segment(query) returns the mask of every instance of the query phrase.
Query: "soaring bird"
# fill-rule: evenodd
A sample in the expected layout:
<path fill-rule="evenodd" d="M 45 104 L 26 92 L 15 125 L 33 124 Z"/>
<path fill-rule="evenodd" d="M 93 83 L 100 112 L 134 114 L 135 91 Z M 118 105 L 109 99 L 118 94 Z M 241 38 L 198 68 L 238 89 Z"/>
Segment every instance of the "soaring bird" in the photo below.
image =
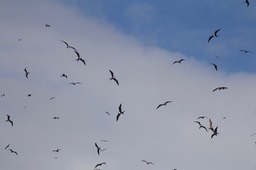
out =
<path fill-rule="evenodd" d="M 116 78 L 112 70 L 109 69 L 110 75 L 111 73 L 111 78 L 108 79 L 113 80 L 115 81 L 118 86 L 119 84 L 119 82 Z"/>
<path fill-rule="evenodd" d="M 177 60 L 172 63 L 172 64 L 176 64 L 177 63 L 181 64 L 182 61 L 185 61 L 185 59 L 179 59 L 181 60 Z"/>
<path fill-rule="evenodd" d="M 141 161 L 146 163 L 147 165 L 151 164 L 154 165 L 154 163 L 149 161 L 143 160 L 141 160 Z"/>
<path fill-rule="evenodd" d="M 218 66 L 214 63 L 210 63 L 212 66 L 213 64 L 213 66 L 217 72 L 218 69 Z"/>
<path fill-rule="evenodd" d="M 109 115 L 111 114 L 107 111 L 104 112 L 108 115 Z"/>
<path fill-rule="evenodd" d="M 13 127 L 13 121 L 11 120 L 9 115 L 7 113 L 7 118 L 6 122 L 10 122 Z"/>
<path fill-rule="evenodd" d="M 60 76 L 63 77 L 68 78 L 68 76 L 64 73 Z"/>
<path fill-rule="evenodd" d="M 208 117 L 205 116 L 201 116 L 197 117 L 197 119 L 203 119 Z"/>
<path fill-rule="evenodd" d="M 213 37 L 218 37 L 217 33 L 222 29 L 218 29 L 214 31 L 212 35 L 208 38 L 208 44 Z"/>
<path fill-rule="evenodd" d="M 96 142 L 95 145 L 97 149 L 97 154 L 100 155 L 100 153 L 102 150 L 97 144 Z"/>
<path fill-rule="evenodd" d="M 245 0 L 245 2 L 243 3 L 245 3 L 248 8 L 250 4 L 249 0 Z"/>
<path fill-rule="evenodd" d="M 155 108 L 157 109 L 161 107 L 162 106 L 166 106 L 167 104 L 173 102 L 171 101 L 167 101 L 165 102 L 160 104 Z"/>
<path fill-rule="evenodd" d="M 26 78 L 28 78 L 29 73 L 30 74 L 29 70 L 28 72 L 26 66 L 24 69 Z"/>
<path fill-rule="evenodd" d="M 243 49 L 241 49 L 240 52 L 248 53 L 252 53 L 252 51 Z"/>
<path fill-rule="evenodd" d="M 203 128 L 204 129 L 208 132 L 207 128 L 205 126 L 201 125 L 202 124 L 198 121 L 193 121 L 199 125 L 199 129 Z"/>
<path fill-rule="evenodd" d="M 62 149 L 54 149 L 56 150 L 52 150 L 52 152 L 58 152 Z"/>
<path fill-rule="evenodd" d="M 122 104 L 120 104 L 118 108 L 119 111 L 116 117 L 116 121 L 118 121 L 121 114 L 124 114 L 125 111 L 122 110 Z"/>
<path fill-rule="evenodd" d="M 69 45 L 66 41 L 62 40 L 61 40 L 66 46 L 66 48 L 70 48 L 74 50 L 75 51 L 77 51 L 75 47 Z"/>
<path fill-rule="evenodd" d="M 50 25 L 49 24 L 45 24 L 45 28 L 46 27 L 50 28 Z"/>
<path fill-rule="evenodd" d="M 228 87 L 222 86 L 220 87 L 218 87 L 214 89 L 213 89 L 212 93 L 213 92 L 217 90 L 223 90 L 228 89 Z"/>
<path fill-rule="evenodd" d="M 71 85 L 83 84 L 81 82 L 70 82 Z"/>
<path fill-rule="evenodd" d="M 213 136 L 216 136 L 220 133 L 217 132 L 218 126 L 213 130 L 213 135 L 212 133 L 211 138 L 213 138 Z"/>
<path fill-rule="evenodd" d="M 95 167 L 96 168 L 99 166 L 105 165 L 106 163 L 107 162 L 103 162 L 96 164 Z"/>
<path fill-rule="evenodd" d="M 56 116 L 54 117 L 52 118 L 54 119 L 60 119 L 60 117 Z"/>
<path fill-rule="evenodd" d="M 18 155 L 18 153 L 12 149 L 9 149 L 11 153 L 13 153 L 17 155 Z"/>

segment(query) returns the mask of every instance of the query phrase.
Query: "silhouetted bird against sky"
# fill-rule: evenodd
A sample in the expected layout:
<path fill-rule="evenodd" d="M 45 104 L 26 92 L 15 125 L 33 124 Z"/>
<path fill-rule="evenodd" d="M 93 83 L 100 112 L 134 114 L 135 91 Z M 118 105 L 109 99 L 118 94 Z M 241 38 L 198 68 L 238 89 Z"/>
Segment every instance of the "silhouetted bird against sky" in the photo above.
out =
<path fill-rule="evenodd" d="M 167 101 L 165 102 L 160 104 L 155 108 L 158 109 L 163 106 L 166 106 L 167 104 L 173 102 L 171 101 Z"/>
<path fill-rule="evenodd" d="M 85 65 L 86 65 L 86 63 L 84 59 L 80 57 L 75 60 L 80 61 Z"/>
<path fill-rule="evenodd" d="M 151 164 L 154 165 L 154 163 L 149 161 L 143 160 L 141 160 L 141 161 L 146 163 L 147 165 Z"/>
<path fill-rule="evenodd" d="M 31 97 L 33 95 L 29 93 L 27 96 L 27 97 Z"/>
<path fill-rule="evenodd" d="M 45 24 L 45 27 L 50 28 L 50 25 L 49 24 Z"/>
<path fill-rule="evenodd" d="M 70 48 L 74 50 L 75 51 L 77 51 L 75 47 L 69 45 L 66 41 L 62 40 L 61 40 L 66 46 L 66 48 Z"/>
<path fill-rule="evenodd" d="M 13 153 L 17 155 L 18 155 L 18 153 L 12 149 L 9 149 L 11 153 Z"/>
<path fill-rule="evenodd" d="M 122 110 L 122 104 L 120 104 L 118 108 L 118 112 L 119 111 L 116 117 L 116 121 L 118 121 L 121 114 L 124 114 L 125 111 Z"/>
<path fill-rule="evenodd" d="M 28 75 L 31 73 L 27 70 L 26 66 L 24 69 L 25 73 L 25 77 L 28 78 Z"/>
<path fill-rule="evenodd" d="M 60 119 L 60 117 L 56 116 L 54 117 L 52 118 L 54 119 Z"/>
<path fill-rule="evenodd" d="M 56 150 L 52 150 L 52 152 L 58 152 L 62 149 L 54 149 Z"/>
<path fill-rule="evenodd" d="M 119 84 L 119 82 L 116 78 L 112 70 L 109 69 L 110 75 L 111 73 L 111 78 L 108 79 L 113 80 L 115 81 L 118 86 Z"/>
<path fill-rule="evenodd" d="M 241 49 L 240 52 L 248 53 L 252 53 L 252 51 L 243 49 Z"/>
<path fill-rule="evenodd" d="M 96 164 L 95 167 L 96 168 L 99 166 L 105 165 L 106 163 L 107 162 L 103 162 Z"/>
<path fill-rule="evenodd" d="M 250 4 L 249 0 L 245 0 L 245 2 L 243 3 L 245 3 L 248 8 Z"/>
<path fill-rule="evenodd" d="M 201 116 L 197 117 L 197 119 L 204 119 L 208 117 L 205 116 Z"/>
<path fill-rule="evenodd" d="M 213 138 L 213 136 L 216 136 L 220 133 L 217 132 L 218 126 L 213 130 L 213 135 L 212 133 L 211 138 Z"/>
<path fill-rule="evenodd" d="M 179 59 L 181 60 L 177 60 L 172 63 L 172 64 L 176 64 L 177 63 L 181 64 L 182 61 L 185 61 L 185 59 Z"/>
<path fill-rule="evenodd" d="M 208 44 L 213 37 L 218 37 L 217 33 L 222 29 L 218 29 L 216 30 L 215 30 L 213 34 L 208 38 Z"/>
<path fill-rule="evenodd" d="M 68 78 L 68 76 L 64 73 L 60 76 L 63 77 Z"/>
<path fill-rule="evenodd" d="M 209 64 L 213 65 L 213 66 L 217 72 L 218 69 L 218 66 L 216 64 L 212 63 Z"/>
<path fill-rule="evenodd" d="M 199 125 L 199 129 L 203 128 L 204 129 L 208 132 L 207 128 L 205 126 L 201 125 L 202 124 L 198 121 L 193 121 Z"/>
<path fill-rule="evenodd" d="M 97 149 L 97 154 L 100 155 L 101 149 L 97 144 L 96 142 L 95 145 Z"/>
<path fill-rule="evenodd" d="M 214 131 L 214 129 L 211 119 L 209 119 L 209 125 L 208 129 Z"/>
<path fill-rule="evenodd" d="M 11 120 L 9 115 L 7 113 L 7 118 L 6 122 L 10 122 L 13 127 L 13 121 Z"/>
<path fill-rule="evenodd" d="M 83 84 L 81 82 L 70 82 L 71 85 Z"/>
<path fill-rule="evenodd" d="M 223 87 L 218 87 L 214 89 L 213 89 L 212 93 L 213 92 L 217 90 L 223 90 L 228 89 L 228 87 L 222 86 Z"/>

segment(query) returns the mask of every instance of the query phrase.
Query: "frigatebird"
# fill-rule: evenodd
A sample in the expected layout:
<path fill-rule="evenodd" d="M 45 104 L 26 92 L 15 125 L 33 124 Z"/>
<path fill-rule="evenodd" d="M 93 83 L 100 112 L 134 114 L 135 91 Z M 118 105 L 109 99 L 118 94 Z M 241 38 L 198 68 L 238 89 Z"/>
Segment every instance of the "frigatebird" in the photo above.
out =
<path fill-rule="evenodd" d="M 96 168 L 99 166 L 105 165 L 106 163 L 107 162 L 103 162 L 96 164 L 95 167 Z"/>
<path fill-rule="evenodd" d="M 10 122 L 13 127 L 13 121 L 11 120 L 9 115 L 7 113 L 7 118 L 6 122 Z"/>
<path fill-rule="evenodd" d="M 124 114 L 125 111 L 122 110 L 122 104 L 120 104 L 118 108 L 119 111 L 116 117 L 116 121 L 118 121 L 121 114 Z"/>
<path fill-rule="evenodd" d="M 172 64 L 176 64 L 177 63 L 181 64 L 182 61 L 185 61 L 185 59 L 179 59 L 181 60 L 177 60 L 172 63 Z"/>
<path fill-rule="evenodd" d="M 81 82 L 70 82 L 71 85 L 83 84 Z"/>
<path fill-rule="evenodd" d="M 64 73 L 60 76 L 63 77 L 68 78 L 68 76 Z"/>
<path fill-rule="evenodd" d="M 118 86 L 119 84 L 119 82 L 116 78 L 112 70 L 109 69 L 110 75 L 111 73 L 111 78 L 108 79 L 110 80 L 114 80 Z"/>
<path fill-rule="evenodd" d="M 173 102 L 171 101 L 167 101 L 165 102 L 160 104 L 155 108 L 157 109 L 163 106 L 165 106 L 169 103 Z"/>
<path fill-rule="evenodd" d="M 243 49 L 241 49 L 240 52 L 248 53 L 252 53 L 252 51 Z"/>
<path fill-rule="evenodd" d="M 18 155 L 18 153 L 12 149 L 9 149 L 11 153 L 13 153 L 17 155 Z"/>
<path fill-rule="evenodd" d="M 217 33 L 222 29 L 218 29 L 214 31 L 212 35 L 208 38 L 208 44 L 213 37 L 218 37 Z"/>
<path fill-rule="evenodd" d="M 54 117 L 52 118 L 54 119 L 60 119 L 60 117 L 56 116 Z"/>
<path fill-rule="evenodd" d="M 77 51 L 75 47 L 69 45 L 66 41 L 62 40 L 61 40 L 66 46 L 66 48 L 70 48 L 74 50 L 75 51 Z"/>
<path fill-rule="evenodd" d="M 26 66 L 24 69 L 26 78 L 28 78 L 29 73 L 30 74 L 29 70 L 28 72 Z"/>
<path fill-rule="evenodd" d="M 97 154 L 100 155 L 100 153 L 102 150 L 101 149 L 97 144 L 96 142 L 95 145 L 97 149 Z"/>
<path fill-rule="evenodd" d="M 218 69 L 218 66 L 214 63 L 210 63 L 212 66 L 213 64 L 213 66 L 217 72 Z"/>
<path fill-rule="evenodd" d="M 249 0 L 245 0 L 245 2 L 243 3 L 245 3 L 248 8 L 250 4 Z"/>
<path fill-rule="evenodd" d="M 201 116 L 197 117 L 197 119 L 203 119 L 208 117 L 205 116 Z"/>
<path fill-rule="evenodd" d="M 58 152 L 62 149 L 54 149 L 56 150 L 52 150 L 52 152 Z"/>
<path fill-rule="evenodd" d="M 146 163 L 147 165 L 151 164 L 154 165 L 154 163 L 149 161 L 143 160 L 141 160 L 141 161 Z"/>
<path fill-rule="evenodd" d="M 217 132 L 218 126 L 213 130 L 213 135 L 212 133 L 211 138 L 213 138 L 213 136 L 216 136 L 220 133 Z"/>
<path fill-rule="evenodd" d="M 203 128 L 204 129 L 208 132 L 207 128 L 205 126 L 201 125 L 202 124 L 198 121 L 195 121 L 193 122 L 198 123 L 199 127 L 199 129 Z"/>
<path fill-rule="evenodd" d="M 84 59 L 80 57 L 79 57 L 75 60 L 80 61 L 85 65 L 86 65 L 86 63 Z"/>
<path fill-rule="evenodd" d="M 213 89 L 212 93 L 213 92 L 217 90 L 223 90 L 228 89 L 228 87 L 222 86 L 220 87 L 218 87 L 214 89 Z"/>

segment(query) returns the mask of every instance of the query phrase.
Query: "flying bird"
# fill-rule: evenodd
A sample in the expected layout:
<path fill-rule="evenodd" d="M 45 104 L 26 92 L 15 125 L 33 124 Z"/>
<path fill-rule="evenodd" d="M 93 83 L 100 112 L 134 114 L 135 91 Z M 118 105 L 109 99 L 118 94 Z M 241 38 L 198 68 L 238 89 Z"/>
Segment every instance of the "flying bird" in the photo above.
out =
<path fill-rule="evenodd" d="M 104 112 L 108 115 L 109 115 L 111 114 L 107 111 Z"/>
<path fill-rule="evenodd" d="M 205 116 L 201 116 L 197 117 L 197 119 L 203 119 L 208 117 Z"/>
<path fill-rule="evenodd" d="M 99 166 L 106 165 L 106 162 L 102 162 L 97 164 L 96 163 L 95 168 L 97 168 Z"/>
<path fill-rule="evenodd" d="M 26 66 L 24 69 L 26 78 L 28 79 L 28 75 L 30 74 L 29 70 L 28 72 Z"/>
<path fill-rule="evenodd" d="M 5 95 L 6 94 L 1 94 L 1 97 L 4 97 Z"/>
<path fill-rule="evenodd" d="M 203 128 L 204 129 L 208 132 L 207 128 L 205 126 L 201 125 L 202 124 L 198 121 L 193 121 L 199 125 L 199 129 Z"/>
<path fill-rule="evenodd" d="M 118 108 L 119 111 L 116 117 L 116 121 L 118 121 L 121 114 L 124 114 L 125 111 L 122 110 L 122 104 L 120 104 Z"/>
<path fill-rule="evenodd" d="M 245 2 L 243 3 L 245 3 L 248 8 L 250 4 L 249 0 L 245 0 Z"/>
<path fill-rule="evenodd" d="M 83 84 L 81 82 L 70 82 L 71 85 Z"/>
<path fill-rule="evenodd" d="M 66 41 L 62 40 L 61 40 L 66 46 L 66 48 L 70 48 L 74 50 L 75 51 L 77 51 L 75 47 L 69 45 Z"/>
<path fill-rule="evenodd" d="M 85 65 L 86 65 L 86 63 L 84 59 L 80 57 L 75 60 L 80 61 Z"/>
<path fill-rule="evenodd" d="M 59 119 L 61 118 L 56 116 L 54 117 L 52 118 L 54 119 Z"/>
<path fill-rule="evenodd" d="M 52 100 L 57 98 L 53 96 L 54 97 L 52 97 L 48 100 Z"/>
<path fill-rule="evenodd" d="M 212 93 L 213 92 L 217 90 L 223 90 L 228 89 L 228 87 L 222 86 L 223 87 L 218 87 L 214 89 L 213 89 Z"/>
<path fill-rule="evenodd" d="M 68 78 L 68 76 L 64 73 L 60 76 L 63 77 Z"/>
<path fill-rule="evenodd" d="M 7 113 L 7 118 L 6 122 L 10 122 L 13 127 L 13 121 L 11 120 L 9 115 Z"/>
<path fill-rule="evenodd" d="M 52 150 L 52 152 L 58 152 L 62 149 L 54 149 L 56 150 Z"/>
<path fill-rule="evenodd" d="M 171 101 L 167 101 L 165 102 L 160 104 L 155 108 L 157 109 L 163 106 L 165 106 L 169 103 L 173 102 Z"/>
<path fill-rule="evenodd" d="M 17 155 L 18 155 L 18 153 L 12 149 L 9 149 L 11 153 L 13 153 Z"/>
<path fill-rule="evenodd" d="M 252 53 L 252 51 L 243 49 L 241 49 L 240 52 L 248 53 Z"/>
<path fill-rule="evenodd" d="M 212 133 L 211 138 L 213 138 L 213 137 L 218 135 L 220 133 L 217 132 L 218 126 L 213 130 L 213 135 Z"/>
<path fill-rule="evenodd" d="M 45 24 L 45 27 L 50 28 L 50 25 L 49 24 Z"/>
<path fill-rule="evenodd" d="M 222 29 L 219 29 L 215 30 L 213 34 L 208 38 L 208 44 L 213 37 L 218 37 L 217 33 L 218 35 L 218 32 Z"/>
<path fill-rule="evenodd" d="M 96 142 L 95 145 L 97 149 L 97 154 L 100 155 L 100 153 L 102 150 L 101 149 L 97 144 Z"/>
<path fill-rule="evenodd" d="M 109 69 L 110 75 L 111 73 L 111 78 L 108 79 L 113 80 L 114 80 L 119 87 L 119 82 L 116 78 L 112 70 Z"/>
<path fill-rule="evenodd" d="M 185 61 L 185 59 L 179 59 L 181 60 L 177 60 L 172 63 L 172 64 L 176 64 L 177 63 L 181 64 L 182 61 Z"/>
<path fill-rule="evenodd" d="M 141 160 L 141 161 L 146 163 L 147 165 L 151 164 L 154 165 L 154 163 L 149 161 L 143 160 Z"/>
<path fill-rule="evenodd" d="M 213 64 L 214 69 L 217 71 L 218 70 L 218 66 L 214 63 L 210 63 L 212 66 Z"/>

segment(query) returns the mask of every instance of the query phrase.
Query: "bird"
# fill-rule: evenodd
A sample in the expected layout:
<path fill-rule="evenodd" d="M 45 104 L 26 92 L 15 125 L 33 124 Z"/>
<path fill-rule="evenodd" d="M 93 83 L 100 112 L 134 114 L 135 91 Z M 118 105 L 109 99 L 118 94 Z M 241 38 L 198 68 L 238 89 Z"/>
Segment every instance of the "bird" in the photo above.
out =
<path fill-rule="evenodd" d="M 54 117 L 52 118 L 54 119 L 60 119 L 60 117 L 56 116 Z"/>
<path fill-rule="evenodd" d="M 120 104 L 118 108 L 118 112 L 119 111 L 116 117 L 116 121 L 118 121 L 121 114 L 124 114 L 125 111 L 122 110 L 122 104 Z"/>
<path fill-rule="evenodd" d="M 211 119 L 209 119 L 209 128 L 207 129 L 214 131 L 214 130 Z"/>
<path fill-rule="evenodd" d="M 8 147 L 9 149 L 10 144 L 8 144 L 5 148 L 5 151 Z"/>
<path fill-rule="evenodd" d="M 143 160 L 141 160 L 141 161 L 146 163 L 147 165 L 151 164 L 154 165 L 154 163 L 149 161 Z"/>
<path fill-rule="evenodd" d="M 101 139 L 103 140 L 99 140 L 102 142 L 109 142 L 109 140 Z"/>
<path fill-rule="evenodd" d="M 18 155 L 18 153 L 12 149 L 9 149 L 11 153 L 13 153 L 17 155 Z"/>
<path fill-rule="evenodd" d="M 70 82 L 71 85 L 83 84 L 81 82 Z"/>
<path fill-rule="evenodd" d="M 101 151 L 102 151 L 100 147 L 98 146 L 96 142 L 95 141 L 95 145 L 97 149 L 97 153 L 99 156 Z"/>
<path fill-rule="evenodd" d="M 203 119 L 208 117 L 205 116 L 201 116 L 197 117 L 197 119 Z"/>
<path fill-rule="evenodd" d="M 80 57 L 81 59 L 80 54 L 77 50 L 73 51 L 75 52 L 78 58 L 77 57 L 77 62 L 79 59 Z"/>
<path fill-rule="evenodd" d="M 252 53 L 252 51 L 243 49 L 241 49 L 240 52 L 248 53 Z"/>
<path fill-rule="evenodd" d="M 185 61 L 185 59 L 179 59 L 181 60 L 177 60 L 172 63 L 172 64 L 176 64 L 177 63 L 181 64 L 182 61 Z"/>
<path fill-rule="evenodd" d="M 248 8 L 250 4 L 249 0 L 245 0 L 245 2 L 243 3 L 245 3 Z"/>
<path fill-rule="evenodd" d="M 52 152 L 58 152 L 62 149 L 54 149 L 56 150 L 52 150 Z"/>
<path fill-rule="evenodd" d="M 218 70 L 218 66 L 214 63 L 209 63 L 212 65 L 213 65 L 216 71 Z"/>
<path fill-rule="evenodd" d="M 77 51 L 75 47 L 69 45 L 66 41 L 62 40 L 61 40 L 66 46 L 66 48 L 70 48 L 74 50 L 75 51 Z"/>
<path fill-rule="evenodd" d="M 46 27 L 50 28 L 50 25 L 49 24 L 45 24 L 45 28 Z"/>
<path fill-rule="evenodd" d="M 7 113 L 7 118 L 6 122 L 10 122 L 13 127 L 13 121 L 11 120 L 9 115 Z"/>
<path fill-rule="evenodd" d="M 116 78 L 112 70 L 109 69 L 110 75 L 111 73 L 111 78 L 108 79 L 110 80 L 114 80 L 119 87 L 119 82 Z"/>
<path fill-rule="evenodd" d="M 64 73 L 60 76 L 63 77 L 68 78 L 68 76 Z"/>
<path fill-rule="evenodd" d="M 201 125 L 202 124 L 198 121 L 193 121 L 199 125 L 199 129 L 203 128 L 204 129 L 208 132 L 207 128 L 205 126 Z"/>
<path fill-rule="evenodd" d="M 111 114 L 107 111 L 104 112 L 108 115 L 109 115 Z"/>
<path fill-rule="evenodd" d="M 171 101 L 167 101 L 165 102 L 160 104 L 155 108 L 158 109 L 163 106 L 166 106 L 167 104 L 173 102 Z"/>
<path fill-rule="evenodd" d="M 25 73 L 25 76 L 28 80 L 28 75 L 30 74 L 29 70 L 28 72 L 26 66 L 24 69 Z"/>
<path fill-rule="evenodd" d="M 33 95 L 30 93 L 26 95 L 28 96 L 26 97 L 31 97 Z"/>
<path fill-rule="evenodd" d="M 222 29 L 218 29 L 216 30 L 215 30 L 213 34 L 208 38 L 208 44 L 213 37 L 218 37 L 217 33 Z"/>
<path fill-rule="evenodd" d="M 96 164 L 94 168 L 97 168 L 99 166 L 105 165 L 106 163 L 107 162 L 103 162 Z"/>
<path fill-rule="evenodd" d="M 50 100 L 52 100 L 56 98 L 56 96 L 55 98 L 54 96 L 49 99 Z"/>
<path fill-rule="evenodd" d="M 213 130 L 213 135 L 212 133 L 211 138 L 213 138 L 213 136 L 216 136 L 220 133 L 217 132 L 218 126 Z"/>
<path fill-rule="evenodd" d="M 1 97 L 4 97 L 5 95 L 6 94 L 1 94 Z"/>
<path fill-rule="evenodd" d="M 220 87 L 218 87 L 212 90 L 212 92 L 216 91 L 217 90 L 223 90 L 228 89 L 228 87 L 222 86 Z"/>

